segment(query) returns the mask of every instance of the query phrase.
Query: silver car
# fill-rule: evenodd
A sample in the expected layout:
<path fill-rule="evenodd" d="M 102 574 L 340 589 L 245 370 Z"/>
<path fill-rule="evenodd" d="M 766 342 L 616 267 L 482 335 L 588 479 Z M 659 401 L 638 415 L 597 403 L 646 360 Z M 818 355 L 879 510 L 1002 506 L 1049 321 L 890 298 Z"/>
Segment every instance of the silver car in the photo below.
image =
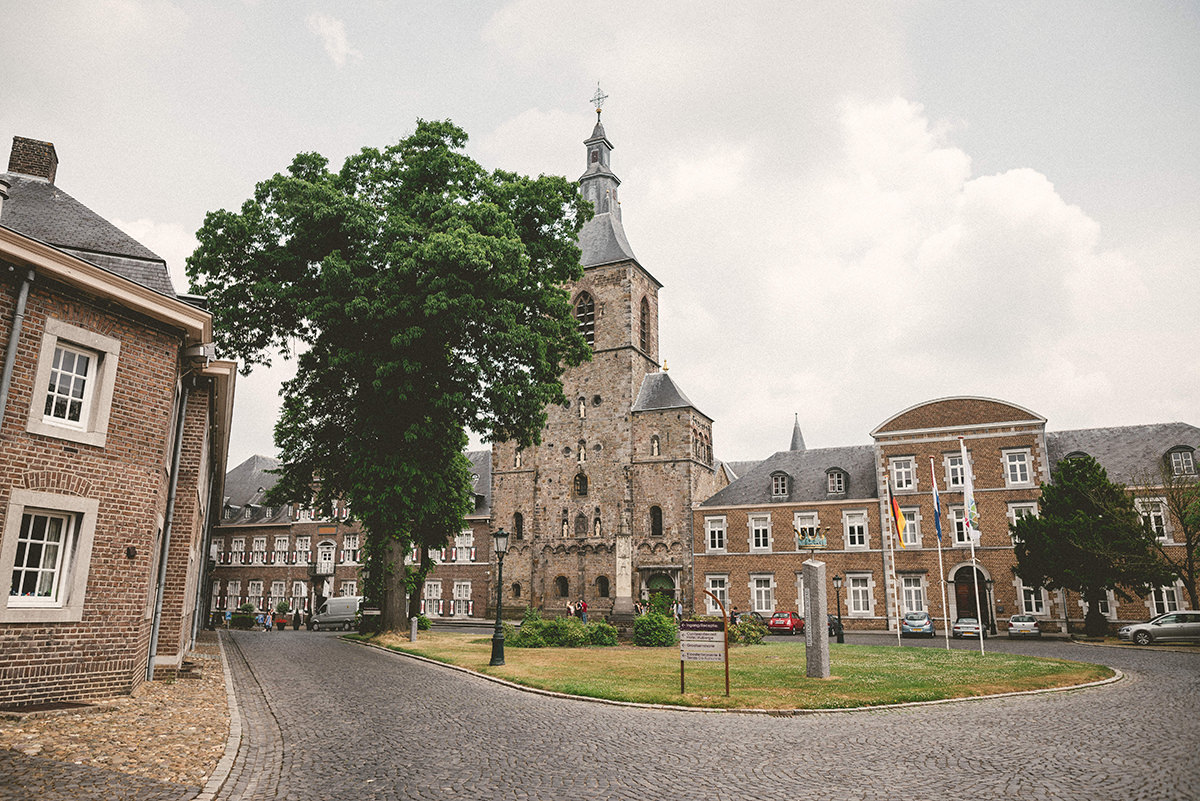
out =
<path fill-rule="evenodd" d="M 971 617 L 960 617 L 952 624 L 952 634 L 953 638 L 970 637 L 978 638 L 982 634 L 984 638 L 988 637 L 986 628 L 982 628 L 977 618 Z"/>
<path fill-rule="evenodd" d="M 1037 620 L 1034 616 L 1026 614 L 1017 614 L 1010 617 L 1007 633 L 1010 639 L 1018 637 L 1041 637 L 1042 633 Z"/>
<path fill-rule="evenodd" d="M 1118 632 L 1119 639 L 1132 641 L 1136 645 L 1144 646 L 1154 642 L 1200 642 L 1200 612 L 1192 611 L 1166 613 L 1146 622 L 1121 627 Z"/>

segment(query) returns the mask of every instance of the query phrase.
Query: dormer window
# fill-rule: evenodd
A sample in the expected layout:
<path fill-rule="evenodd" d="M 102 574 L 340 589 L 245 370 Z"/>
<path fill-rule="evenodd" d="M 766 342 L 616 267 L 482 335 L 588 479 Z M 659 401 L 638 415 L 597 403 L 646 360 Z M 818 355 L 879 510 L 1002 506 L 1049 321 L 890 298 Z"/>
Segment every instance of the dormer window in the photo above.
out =
<path fill-rule="evenodd" d="M 1170 452 L 1169 457 L 1170 459 L 1171 471 L 1174 476 L 1187 476 L 1196 475 L 1196 470 L 1193 449 L 1182 447 Z"/>
<path fill-rule="evenodd" d="M 579 330 L 589 347 L 594 347 L 595 321 L 595 304 L 591 295 L 584 291 L 578 296 L 575 306 L 575 314 Z"/>
<path fill-rule="evenodd" d="M 844 472 L 839 469 L 832 469 L 827 472 L 827 492 L 830 494 L 844 494 L 846 482 Z"/>
<path fill-rule="evenodd" d="M 789 477 L 786 473 L 778 472 L 771 475 L 771 493 L 773 498 L 779 498 L 786 497 L 789 492 Z"/>

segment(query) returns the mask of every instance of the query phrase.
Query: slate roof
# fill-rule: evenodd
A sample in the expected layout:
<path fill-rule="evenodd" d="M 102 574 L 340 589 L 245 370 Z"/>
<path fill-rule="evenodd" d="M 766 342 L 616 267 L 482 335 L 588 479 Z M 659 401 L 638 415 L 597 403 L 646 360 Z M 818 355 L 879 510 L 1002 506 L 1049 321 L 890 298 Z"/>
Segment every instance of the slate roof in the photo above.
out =
<path fill-rule="evenodd" d="M 163 259 L 59 188 L 46 180 L 7 172 L 6 177 L 12 185 L 0 211 L 0 224 L 12 230 L 60 249 L 159 293 L 172 297 L 176 295 Z"/>
<path fill-rule="evenodd" d="M 584 268 L 629 260 L 636 260 L 625 234 L 622 223 L 612 213 L 597 214 L 582 227 L 579 237 L 579 245 L 581 252 L 580 263 Z"/>
<path fill-rule="evenodd" d="M 1046 432 L 1047 456 L 1052 467 L 1068 455 L 1075 452 L 1083 452 L 1095 458 L 1105 469 L 1110 479 L 1121 484 L 1141 484 L 1143 479 L 1157 470 L 1168 451 L 1177 446 L 1186 446 L 1200 450 L 1200 428 L 1186 423 L 1175 422 L 1156 424 Z"/>
<path fill-rule="evenodd" d="M 726 461 L 724 463 L 734 475 L 735 479 L 741 477 L 762 463 L 763 460 L 755 460 L 751 461 L 740 461 L 732 462 Z"/>
<path fill-rule="evenodd" d="M 732 483 L 699 505 L 703 507 L 711 507 L 781 503 L 793 504 L 816 501 L 848 499 L 870 499 L 878 497 L 876 479 L 874 445 L 853 446 L 799 451 L 781 451 L 754 466 Z M 776 498 L 771 495 L 771 476 L 779 470 L 789 475 L 791 492 L 787 498 Z M 828 494 L 827 471 L 832 468 L 839 468 L 847 474 L 845 493 L 834 495 Z"/>
<path fill-rule="evenodd" d="M 686 397 L 666 372 L 659 372 L 646 374 L 636 400 L 632 408 L 633 412 L 681 408 L 696 408 L 694 404 Z"/>

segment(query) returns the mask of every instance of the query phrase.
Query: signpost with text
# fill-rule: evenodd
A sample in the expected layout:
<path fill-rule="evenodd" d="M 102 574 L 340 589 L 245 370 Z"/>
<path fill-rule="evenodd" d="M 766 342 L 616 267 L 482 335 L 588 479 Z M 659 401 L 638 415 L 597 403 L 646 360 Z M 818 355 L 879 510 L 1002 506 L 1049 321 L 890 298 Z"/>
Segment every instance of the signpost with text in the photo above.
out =
<path fill-rule="evenodd" d="M 725 694 L 729 697 L 729 679 L 727 626 L 723 615 L 721 620 L 701 620 L 681 621 L 679 625 L 680 649 L 680 693 L 685 693 L 685 677 L 684 666 L 686 661 L 707 662 L 725 662 Z M 718 598 L 717 603 L 721 605 L 723 613 L 723 605 Z"/>

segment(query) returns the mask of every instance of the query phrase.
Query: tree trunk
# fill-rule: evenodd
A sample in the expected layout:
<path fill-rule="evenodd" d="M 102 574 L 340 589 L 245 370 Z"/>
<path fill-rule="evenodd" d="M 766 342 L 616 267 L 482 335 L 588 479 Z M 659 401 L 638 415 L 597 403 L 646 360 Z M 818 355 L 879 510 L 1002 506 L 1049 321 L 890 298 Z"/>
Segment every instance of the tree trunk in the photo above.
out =
<path fill-rule="evenodd" d="M 1101 611 L 1100 606 L 1106 598 L 1106 592 L 1102 589 L 1093 589 L 1088 591 L 1085 596 L 1088 606 L 1085 622 L 1085 633 L 1092 637 L 1103 637 L 1107 632 L 1107 619 Z"/>
<path fill-rule="evenodd" d="M 392 540 L 389 544 L 387 558 L 390 569 L 386 583 L 381 611 L 382 619 L 380 628 L 384 631 L 408 631 L 408 624 L 406 610 L 407 592 L 404 560 L 407 550 L 400 540 Z"/>

